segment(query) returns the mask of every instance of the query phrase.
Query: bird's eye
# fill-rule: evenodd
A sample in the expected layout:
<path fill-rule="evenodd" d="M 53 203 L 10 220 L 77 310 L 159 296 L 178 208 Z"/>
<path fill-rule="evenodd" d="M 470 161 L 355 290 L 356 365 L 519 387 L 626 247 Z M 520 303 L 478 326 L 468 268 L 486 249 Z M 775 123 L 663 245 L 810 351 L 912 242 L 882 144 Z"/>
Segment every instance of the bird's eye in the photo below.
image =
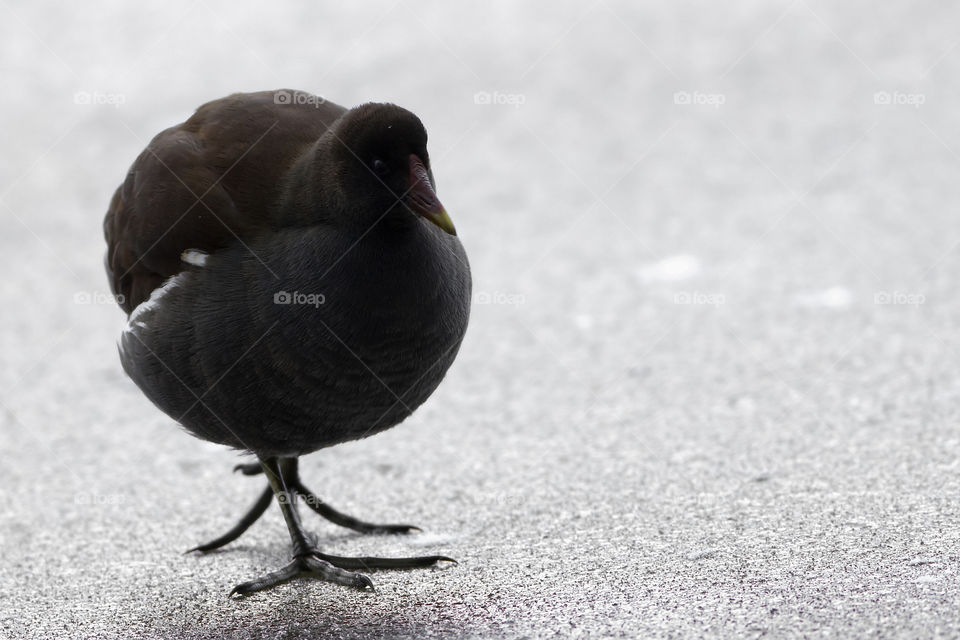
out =
<path fill-rule="evenodd" d="M 373 160 L 372 165 L 371 165 L 374 172 L 378 175 L 382 177 L 387 175 L 390 171 L 389 167 L 386 162 L 378 158 Z"/>

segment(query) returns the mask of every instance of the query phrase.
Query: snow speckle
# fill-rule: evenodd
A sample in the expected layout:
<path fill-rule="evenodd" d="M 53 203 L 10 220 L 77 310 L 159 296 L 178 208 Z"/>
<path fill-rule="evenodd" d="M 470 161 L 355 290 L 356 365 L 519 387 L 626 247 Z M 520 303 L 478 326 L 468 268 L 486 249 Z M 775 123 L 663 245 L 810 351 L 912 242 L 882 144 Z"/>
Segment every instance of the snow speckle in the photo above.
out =
<path fill-rule="evenodd" d="M 907 563 L 908 566 L 920 566 L 934 564 L 938 561 L 936 559 L 928 557 L 919 557 L 912 560 Z"/>
<path fill-rule="evenodd" d="M 844 287 L 836 286 L 821 291 L 813 292 L 808 292 L 796 295 L 794 299 L 797 305 L 805 307 L 836 308 L 843 308 L 847 307 L 851 304 L 853 297 L 850 291 Z"/>
<path fill-rule="evenodd" d="M 701 267 L 699 259 L 695 256 L 687 254 L 679 254 L 642 267 L 638 273 L 642 280 L 651 281 L 674 282 L 688 279 L 698 275 Z"/>
<path fill-rule="evenodd" d="M 687 560 L 694 561 L 711 558 L 717 555 L 720 549 L 712 548 L 705 549 L 693 552 L 690 553 L 686 556 Z"/>
<path fill-rule="evenodd" d="M 574 321 L 578 329 L 585 331 L 592 329 L 595 323 L 593 316 L 588 314 L 579 314 L 574 317 Z"/>

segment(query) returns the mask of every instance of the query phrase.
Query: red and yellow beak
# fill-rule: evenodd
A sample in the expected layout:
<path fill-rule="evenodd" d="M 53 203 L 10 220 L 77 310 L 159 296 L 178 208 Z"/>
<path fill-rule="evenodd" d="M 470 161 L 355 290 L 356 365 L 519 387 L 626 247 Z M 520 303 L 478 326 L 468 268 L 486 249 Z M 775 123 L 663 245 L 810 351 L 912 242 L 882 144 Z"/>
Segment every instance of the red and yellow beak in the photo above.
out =
<path fill-rule="evenodd" d="M 425 166 L 417 155 L 411 154 L 409 159 L 410 173 L 410 188 L 406 196 L 406 204 L 414 212 L 435 225 L 450 235 L 457 235 L 454 225 L 438 198 L 432 185 Z"/>

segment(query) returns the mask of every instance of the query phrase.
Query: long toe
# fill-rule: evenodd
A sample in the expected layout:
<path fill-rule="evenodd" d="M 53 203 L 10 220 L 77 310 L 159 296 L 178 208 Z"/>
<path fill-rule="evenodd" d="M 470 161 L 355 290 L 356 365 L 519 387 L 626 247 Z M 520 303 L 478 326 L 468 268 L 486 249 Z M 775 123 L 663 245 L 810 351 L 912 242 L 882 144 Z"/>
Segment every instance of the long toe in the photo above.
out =
<path fill-rule="evenodd" d="M 365 534 L 405 534 L 423 531 L 419 526 L 404 524 L 377 524 L 364 521 L 337 510 L 319 498 L 298 480 L 293 480 L 293 486 L 295 491 L 304 498 L 305 502 L 314 512 L 337 525 Z"/>
<path fill-rule="evenodd" d="M 205 553 L 219 548 L 239 538 L 250 526 L 260 518 L 269 506 L 272 500 L 273 494 L 272 489 L 268 486 L 261 494 L 261 495 L 239 522 L 227 532 L 219 537 L 206 543 L 196 546 L 185 553 L 198 552 Z"/>
<path fill-rule="evenodd" d="M 428 567 L 440 562 L 448 562 L 456 564 L 456 560 L 446 556 L 431 556 L 396 558 L 366 557 L 344 557 L 318 553 L 313 554 L 318 558 L 342 569 L 362 570 L 385 569 L 407 569 Z"/>
<path fill-rule="evenodd" d="M 302 570 L 301 563 L 295 560 L 279 569 L 254 580 L 239 584 L 231 590 L 230 596 L 245 596 L 252 593 L 265 590 L 286 582 L 298 576 Z"/>

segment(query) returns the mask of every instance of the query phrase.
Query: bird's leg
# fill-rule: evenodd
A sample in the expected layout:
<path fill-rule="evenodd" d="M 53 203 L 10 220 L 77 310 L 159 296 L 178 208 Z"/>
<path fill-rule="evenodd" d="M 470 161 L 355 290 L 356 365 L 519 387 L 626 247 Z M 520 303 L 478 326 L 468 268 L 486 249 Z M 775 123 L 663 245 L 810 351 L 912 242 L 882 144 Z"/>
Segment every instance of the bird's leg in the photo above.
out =
<path fill-rule="evenodd" d="M 371 557 L 348 558 L 320 553 L 314 546 L 303 528 L 296 508 L 295 497 L 288 478 L 296 477 L 296 458 L 268 458 L 260 461 L 273 489 L 290 533 L 293 552 L 293 560 L 283 567 L 258 579 L 237 585 L 230 594 L 243 596 L 278 585 L 298 577 L 312 577 L 362 589 L 373 589 L 373 583 L 367 576 L 352 572 L 353 569 L 410 568 L 430 566 L 440 561 L 456 562 L 444 556 L 433 556 L 391 559 Z"/>
<path fill-rule="evenodd" d="M 314 556 L 314 552 L 309 539 L 301 524 L 294 500 L 295 496 L 288 488 L 284 473 L 290 469 L 289 464 L 290 459 L 267 458 L 260 461 L 268 478 L 273 493 L 276 497 L 291 537 L 293 560 L 286 565 L 255 580 L 239 584 L 231 591 L 231 595 L 238 595 L 242 596 L 276 586 L 302 575 L 309 575 L 347 586 L 354 586 L 362 589 L 373 588 L 372 580 L 361 574 L 346 571 Z"/>
<path fill-rule="evenodd" d="M 282 462 L 286 473 L 284 477 L 288 487 L 295 493 L 302 496 L 307 505 L 318 514 L 333 523 L 366 534 L 398 534 L 421 530 L 418 526 L 403 524 L 376 524 L 363 521 L 338 511 L 321 500 L 303 484 L 299 477 L 298 458 L 284 458 Z M 251 508 L 234 527 L 220 537 L 190 549 L 185 553 L 196 552 L 205 553 L 222 547 L 238 538 L 261 517 L 269 506 L 274 493 L 269 483 Z M 263 468 L 260 463 L 236 464 L 234 471 L 240 471 L 243 475 L 252 476 L 263 473 Z"/>
<path fill-rule="evenodd" d="M 374 524 L 363 521 L 338 511 L 320 499 L 303 484 L 299 477 L 298 464 L 298 459 L 292 458 L 291 473 L 287 480 L 291 489 L 302 496 L 307 505 L 315 512 L 332 523 L 362 533 L 382 534 L 409 533 L 413 531 L 422 531 L 418 526 L 403 524 Z"/>

